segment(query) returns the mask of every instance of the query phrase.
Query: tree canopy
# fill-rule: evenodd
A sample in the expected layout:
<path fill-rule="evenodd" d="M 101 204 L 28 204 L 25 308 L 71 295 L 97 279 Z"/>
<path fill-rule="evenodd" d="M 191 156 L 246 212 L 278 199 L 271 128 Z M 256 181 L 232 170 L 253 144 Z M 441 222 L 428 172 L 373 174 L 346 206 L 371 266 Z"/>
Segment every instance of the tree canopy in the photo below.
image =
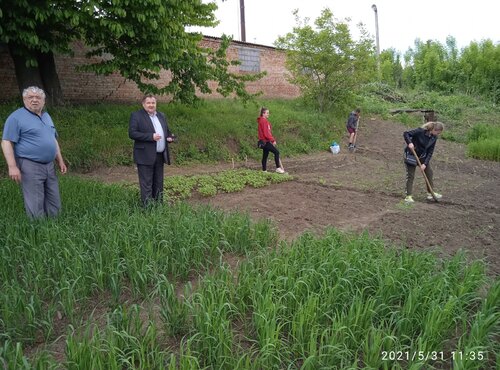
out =
<path fill-rule="evenodd" d="M 404 66 L 401 60 L 400 55 L 393 50 L 386 50 L 381 53 L 382 69 L 382 82 L 395 87 L 451 93 L 460 92 L 468 94 L 484 96 L 495 103 L 500 102 L 500 44 L 494 44 L 490 39 L 479 42 L 472 42 L 467 46 L 459 50 L 456 45 L 455 37 L 449 36 L 444 44 L 431 40 L 423 41 L 416 39 L 414 47 L 408 49 L 404 55 Z"/>
<path fill-rule="evenodd" d="M 287 54 L 287 66 L 291 73 L 291 82 L 297 84 L 301 89 L 303 94 L 318 106 L 321 111 L 346 100 L 358 88 L 360 83 L 376 73 L 373 41 L 369 37 L 362 24 L 358 25 L 361 35 L 359 41 L 354 41 L 350 35 L 348 20 L 342 21 L 337 21 L 327 7 L 314 22 L 314 27 L 308 24 L 308 19 L 301 20 L 298 15 L 298 10 L 294 12 L 297 24 L 292 31 L 277 40 L 276 46 L 285 49 Z"/>
<path fill-rule="evenodd" d="M 226 52 L 230 40 L 224 37 L 219 50 L 200 47 L 201 34 L 185 31 L 188 26 L 212 26 L 217 23 L 214 16 L 215 3 L 206 4 L 199 0 L 57 0 L 39 2 L 30 2 L 26 0 L 19 0 L 6 7 L 0 7 L 0 42 L 7 44 L 15 65 L 19 88 L 34 84 L 42 85 L 56 102 L 62 98 L 53 55 L 57 53 L 71 53 L 71 41 L 82 39 L 89 48 L 88 57 L 99 56 L 102 60 L 84 65 L 82 69 L 104 75 L 117 72 L 126 78 L 135 82 L 142 91 L 160 94 L 171 94 L 174 98 L 188 103 L 196 99 L 196 90 L 206 93 L 211 92 L 208 81 L 218 81 L 217 91 L 226 97 L 231 92 L 243 98 L 250 98 L 244 87 L 244 82 L 259 77 L 250 75 L 241 76 L 230 73 L 227 69 L 231 63 L 226 60 Z M 159 86 L 157 80 L 162 69 L 171 71 L 172 80 L 169 84 Z"/>

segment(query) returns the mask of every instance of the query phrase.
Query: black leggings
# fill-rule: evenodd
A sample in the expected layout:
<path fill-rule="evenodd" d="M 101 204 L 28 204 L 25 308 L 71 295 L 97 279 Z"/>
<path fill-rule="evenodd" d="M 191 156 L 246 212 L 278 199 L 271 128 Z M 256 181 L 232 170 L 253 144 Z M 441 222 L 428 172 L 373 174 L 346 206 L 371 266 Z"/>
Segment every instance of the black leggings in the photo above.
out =
<path fill-rule="evenodd" d="M 276 168 L 282 167 L 280 166 L 279 151 L 271 142 L 267 142 L 262 149 L 263 149 L 262 164 L 262 170 L 266 172 L 267 166 L 267 161 L 269 154 L 269 152 L 273 152 L 276 166 Z"/>

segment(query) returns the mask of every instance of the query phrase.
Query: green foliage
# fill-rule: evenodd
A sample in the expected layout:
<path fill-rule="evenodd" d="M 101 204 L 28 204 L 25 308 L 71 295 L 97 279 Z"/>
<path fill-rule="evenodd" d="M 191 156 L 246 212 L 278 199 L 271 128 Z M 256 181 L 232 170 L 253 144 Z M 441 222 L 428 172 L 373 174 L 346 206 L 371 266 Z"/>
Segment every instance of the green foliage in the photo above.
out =
<path fill-rule="evenodd" d="M 476 97 L 464 94 L 457 93 L 450 95 L 437 92 L 421 91 L 415 91 L 405 94 L 407 101 L 407 106 L 414 108 L 434 109 L 437 114 L 437 119 L 445 123 L 445 131 L 442 138 L 450 140 L 466 143 L 468 132 L 471 128 L 481 123 L 496 125 L 498 116 L 500 109 L 497 105 L 480 97 Z"/>
<path fill-rule="evenodd" d="M 385 119 L 403 122 L 407 125 L 418 126 L 422 123 L 422 115 L 390 115 L 389 110 L 402 107 L 435 109 L 439 120 L 445 123 L 446 127 L 443 138 L 466 143 L 469 130 L 479 123 L 496 125 L 500 107 L 487 100 L 462 94 L 445 95 L 435 92 L 409 92 L 381 84 L 367 84 L 362 86 L 363 91 L 354 97 L 350 104 L 340 106 L 333 112 L 322 113 L 300 100 L 271 100 L 258 102 L 271 110 L 270 121 L 286 166 L 286 157 L 327 150 L 332 141 L 340 142 L 345 134 L 345 122 L 348 112 L 357 106 L 362 107 L 364 115 L 373 114 Z M 242 105 L 229 100 L 207 100 L 193 107 L 177 103 L 159 104 L 158 110 L 166 113 L 171 130 L 178 136 L 178 142 L 170 145 L 174 165 L 250 159 L 259 160 L 263 152 L 256 148 L 257 117 L 259 109 L 256 104 Z M 128 123 L 131 112 L 141 108 L 139 104 L 132 106 L 106 104 L 108 105 L 86 105 L 61 107 L 48 109 L 56 125 L 63 154 L 72 171 L 89 171 L 96 168 L 132 164 L 132 143 L 128 136 Z M 20 106 L 14 103 L 0 104 L 0 122 L 4 122 L 9 114 Z M 0 172 L 7 170 L 2 155 Z M 214 191 L 207 188 L 208 193 Z"/>
<path fill-rule="evenodd" d="M 468 135 L 468 146 L 467 144 L 468 153 L 471 157 L 489 160 L 500 161 L 500 127 L 491 125 L 479 124 L 471 129 Z"/>
<path fill-rule="evenodd" d="M 381 52 L 381 73 L 382 81 L 392 86 L 402 87 L 408 90 L 413 89 L 424 90 L 443 93 L 458 93 L 473 95 L 480 95 L 497 104 L 500 100 L 500 44 L 495 44 L 490 40 L 484 40 L 479 43 L 475 42 L 459 51 L 456 46 L 456 40 L 451 36 L 446 39 L 446 45 L 430 40 L 424 43 L 417 38 L 414 48 L 410 48 L 404 55 L 404 69 L 398 55 L 391 49 Z"/>
<path fill-rule="evenodd" d="M 276 41 L 276 46 L 285 50 L 287 57 L 286 64 L 292 75 L 291 82 L 299 86 L 305 98 L 322 111 L 346 102 L 350 98 L 361 82 L 369 80 L 374 73 L 373 43 L 363 26 L 359 25 L 361 36 L 359 41 L 352 40 L 347 22 L 335 20 L 332 13 L 327 7 L 314 22 L 315 27 L 310 26 L 305 19 L 302 23 L 296 10 L 295 14 L 297 24 L 291 32 Z"/>
<path fill-rule="evenodd" d="M 467 147 L 469 156 L 480 159 L 491 160 L 495 161 L 500 162 L 500 137 L 490 139 L 486 139 L 478 141 L 470 142 Z"/>
<path fill-rule="evenodd" d="M 467 47 L 463 49 L 460 59 L 458 63 L 460 73 L 459 76 L 459 86 L 462 91 L 466 91 L 472 94 L 480 94 L 487 97 L 493 102 L 498 104 L 500 101 L 500 44 L 495 44 L 490 40 L 485 40 L 480 43 L 473 42 Z"/>
<path fill-rule="evenodd" d="M 183 165 L 191 163 L 255 159 L 261 159 L 262 151 L 256 148 L 257 136 L 257 120 L 259 109 L 256 104 L 247 105 L 237 104 L 231 100 L 207 100 L 194 107 L 177 103 L 159 104 L 158 109 L 166 114 L 169 121 L 169 128 L 178 136 L 178 142 L 170 145 L 174 165 Z M 71 171 L 87 171 L 103 166 L 132 165 L 132 142 L 128 137 L 128 124 L 131 112 L 141 108 L 139 104 L 131 106 L 107 104 L 109 105 L 84 105 L 72 107 L 48 108 L 58 131 L 62 154 L 69 163 Z M 322 150 L 327 150 L 331 141 L 340 139 L 344 133 L 346 113 L 342 112 L 339 118 L 331 113 L 319 113 L 315 109 L 294 100 L 274 100 L 258 102 L 270 109 L 273 132 L 278 141 L 278 147 L 284 157 Z M 19 107 L 14 104 L 0 105 L 0 122 L 4 122 L 10 113 Z M 5 162 L 2 158 L 0 169 L 5 172 Z"/>
<path fill-rule="evenodd" d="M 242 160 L 249 158 L 260 159 L 263 152 L 256 147 L 257 137 L 257 127 L 256 120 L 260 108 L 254 104 L 246 106 L 235 104 L 231 101 L 206 101 L 201 103 L 195 108 L 189 107 L 179 104 L 160 105 L 159 109 L 167 113 L 172 131 L 178 135 L 179 142 L 171 146 L 175 157 L 175 164 L 182 164 L 196 162 Z M 331 113 L 319 113 L 313 108 L 298 101 L 292 100 L 271 100 L 259 102 L 261 106 L 265 106 L 270 109 L 270 120 L 273 126 L 273 134 L 277 139 L 279 149 L 284 156 L 289 156 L 327 149 L 329 142 L 343 134 L 345 118 L 332 117 Z"/>
<path fill-rule="evenodd" d="M 395 120 L 411 127 L 419 127 L 422 123 L 422 114 L 413 114 L 405 113 L 389 116 L 388 112 L 393 109 L 409 108 L 418 109 L 430 109 L 436 111 L 437 119 L 445 124 L 445 130 L 442 136 L 445 140 L 455 141 L 467 144 L 468 155 L 475 158 L 489 160 L 499 161 L 500 151 L 500 131 L 497 120 L 500 113 L 500 108 L 495 104 L 482 98 L 458 93 L 450 95 L 432 91 L 416 91 L 409 92 L 391 88 L 384 84 L 366 84 L 361 96 L 364 111 L 377 114 L 386 119 Z"/>
<path fill-rule="evenodd" d="M 475 353 L 475 354 L 484 353 L 489 349 L 483 344 L 492 338 L 495 339 L 495 330 L 497 336 L 500 329 L 499 325 L 500 319 L 500 280 L 496 280 L 492 285 L 488 292 L 486 297 L 477 313 L 475 314 L 473 323 L 468 333 L 462 336 L 459 342 L 458 347 L 462 349 L 464 354 Z M 472 357 L 464 355 L 456 358 L 454 362 L 454 368 L 461 369 L 470 369 L 480 368 L 480 364 L 477 363 L 477 356 Z M 492 365 L 495 361 L 498 366 L 500 358 L 500 343 L 498 339 L 492 347 L 494 355 L 490 356 Z"/>
<path fill-rule="evenodd" d="M 500 138 L 500 126 L 494 125 L 481 124 L 477 124 L 469 131 L 467 139 L 468 139 L 468 142 L 483 140 L 494 138 Z"/>
<path fill-rule="evenodd" d="M 415 49 L 413 55 L 413 64 L 416 84 L 421 88 L 432 90 L 444 90 L 446 86 L 450 86 L 450 77 L 452 77 L 450 72 L 447 68 L 447 60 L 448 56 L 446 48 L 439 43 L 428 41 L 424 43 L 419 40 L 415 41 Z"/>
<path fill-rule="evenodd" d="M 132 164 L 132 160 L 130 147 L 131 143 L 128 137 L 128 121 L 130 114 L 134 109 L 130 107 L 118 106 L 113 107 L 95 106 L 90 109 L 84 106 L 69 107 L 59 107 L 49 111 L 54 120 L 59 136 L 59 140 L 64 157 L 71 169 L 78 169 L 82 171 L 89 171 L 97 167 L 108 167 Z"/>
<path fill-rule="evenodd" d="M 401 88 L 403 83 L 403 69 L 402 64 L 400 58 L 400 54 L 393 49 L 388 49 L 380 52 L 380 65 L 381 81 L 394 88 Z"/>
<path fill-rule="evenodd" d="M 0 14 L 0 42 L 8 44 L 11 51 L 24 58 L 27 66 L 36 67 L 41 63 L 40 53 L 52 56 L 52 52 L 71 53 L 70 42 L 81 39 L 91 49 L 86 56 L 90 58 L 88 64 L 80 66 L 80 70 L 106 75 L 117 72 L 127 79 L 135 82 L 141 91 L 170 95 L 176 100 L 191 103 L 198 99 L 194 92 L 211 93 L 209 81 L 218 81 L 216 91 L 225 97 L 232 93 L 246 101 L 255 96 L 245 91 L 245 81 L 256 81 L 262 74 L 237 75 L 228 71 L 229 67 L 239 62 L 226 60 L 226 52 L 230 39 L 223 36 L 220 48 L 216 50 L 200 46 L 202 34 L 185 31 L 190 26 L 216 26 L 214 12 L 217 7 L 215 2 L 205 3 L 200 0 L 168 1 L 143 0 L 137 1 L 115 1 L 85 0 L 81 1 L 59 0 L 34 4 L 23 0 L 5 8 Z M 162 69 L 170 72 L 171 81 L 162 87 L 158 81 Z"/>
<path fill-rule="evenodd" d="M 170 176 L 166 177 L 164 187 L 167 198 L 172 199 L 185 199 L 190 197 L 194 191 L 203 196 L 213 196 L 220 192 L 237 192 L 243 190 L 245 186 L 251 186 L 257 188 L 285 181 L 289 181 L 293 179 L 290 175 L 251 170 L 230 170 L 211 175 L 177 176 Z"/>
<path fill-rule="evenodd" d="M 26 0 L 10 2 L 8 6 L 2 6 L 0 13 L 0 43 L 8 44 L 13 52 L 26 58 L 26 66 L 37 66 L 36 52 L 43 52 L 54 51 L 70 53 L 69 43 L 78 35 L 78 29 L 74 26 L 78 25 L 80 16 L 75 2 L 71 0 L 59 0 L 47 2 L 38 2 L 34 3 Z"/>

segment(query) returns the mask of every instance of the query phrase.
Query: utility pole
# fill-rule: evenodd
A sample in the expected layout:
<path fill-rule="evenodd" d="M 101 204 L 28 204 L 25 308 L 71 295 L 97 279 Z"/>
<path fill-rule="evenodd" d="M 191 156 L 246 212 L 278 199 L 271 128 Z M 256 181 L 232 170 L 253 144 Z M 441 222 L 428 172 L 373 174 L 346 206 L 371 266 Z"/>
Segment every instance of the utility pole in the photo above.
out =
<path fill-rule="evenodd" d="M 244 0 L 240 0 L 240 15 L 241 33 L 241 40 L 242 42 L 246 42 L 245 20 L 245 9 Z"/>
<path fill-rule="evenodd" d="M 374 4 L 373 3 L 372 8 L 375 14 L 375 18 L 376 36 L 376 50 L 377 64 L 378 76 L 380 80 L 380 52 L 379 35 L 378 16 L 377 6 Z"/>
<path fill-rule="evenodd" d="M 241 39 L 240 41 L 246 42 L 245 20 L 245 9 L 244 0 L 240 0 L 240 23 L 241 35 Z M 228 0 L 222 0 L 222 2 L 223 2 Z"/>

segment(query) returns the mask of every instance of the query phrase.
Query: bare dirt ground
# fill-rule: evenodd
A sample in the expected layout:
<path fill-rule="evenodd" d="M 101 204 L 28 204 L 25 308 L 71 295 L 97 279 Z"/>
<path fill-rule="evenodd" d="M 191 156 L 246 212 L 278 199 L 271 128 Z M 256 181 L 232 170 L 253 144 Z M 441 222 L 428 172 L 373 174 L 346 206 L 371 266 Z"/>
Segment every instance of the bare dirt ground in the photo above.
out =
<path fill-rule="evenodd" d="M 417 169 L 414 187 L 415 205 L 407 206 L 402 202 L 405 182 L 405 172 L 402 158 L 404 126 L 368 117 L 361 122 L 358 140 L 358 148 L 355 153 L 349 153 L 346 148 L 346 137 L 342 141 L 341 152 L 336 155 L 326 152 L 288 159 L 284 153 L 283 163 L 288 173 L 295 177 L 293 181 L 259 189 L 249 188 L 237 193 L 220 194 L 211 198 L 193 198 L 191 202 L 207 203 L 224 210 L 240 210 L 248 213 L 254 218 L 271 218 L 275 223 L 283 239 L 292 240 L 307 230 L 320 233 L 330 226 L 355 233 L 366 231 L 372 235 L 385 239 L 391 244 L 419 250 L 432 249 L 444 256 L 451 256 L 461 249 L 467 250 L 471 258 L 481 258 L 487 262 L 489 275 L 500 276 L 500 163 L 470 159 L 465 156 L 465 145 L 439 140 L 432 160 L 435 190 L 443 194 L 443 199 L 438 203 L 426 200 L 425 182 Z M 108 182 L 137 182 L 137 175 L 133 167 L 119 167 L 110 169 L 102 169 L 82 176 Z M 211 173 L 233 168 L 233 163 L 213 165 L 201 165 L 186 167 L 168 166 L 165 175 Z M 236 167 L 260 168 L 260 163 L 252 161 L 247 163 L 237 163 Z"/>

